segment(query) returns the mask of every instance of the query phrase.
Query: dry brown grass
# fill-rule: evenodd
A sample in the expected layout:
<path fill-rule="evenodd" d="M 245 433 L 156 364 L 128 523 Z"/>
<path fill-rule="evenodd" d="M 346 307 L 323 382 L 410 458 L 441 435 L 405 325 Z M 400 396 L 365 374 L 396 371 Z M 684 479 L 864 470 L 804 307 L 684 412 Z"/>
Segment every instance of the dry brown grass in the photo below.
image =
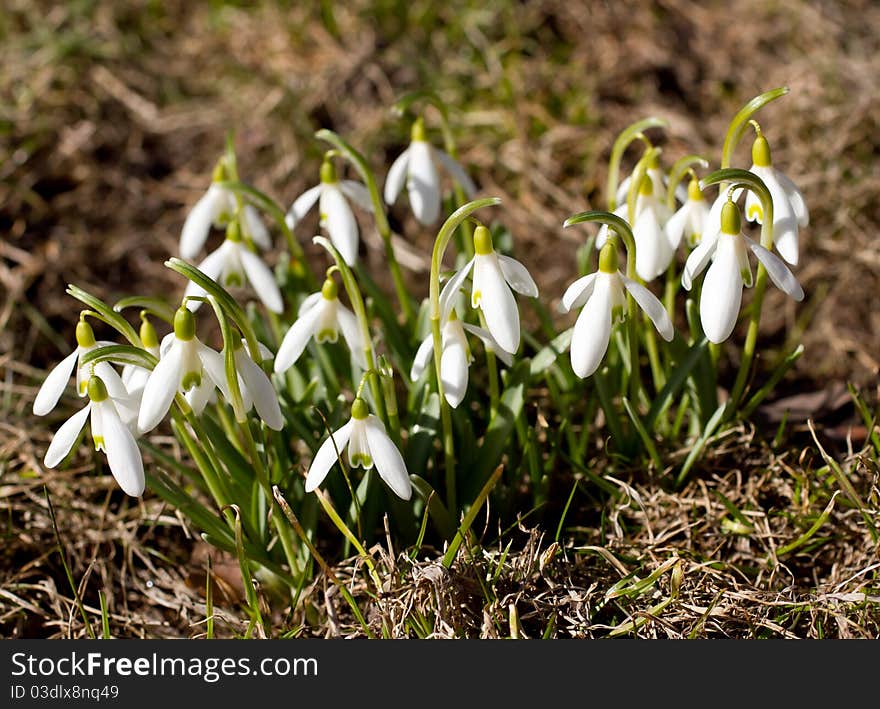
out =
<path fill-rule="evenodd" d="M 174 293 L 182 286 L 161 264 L 175 249 L 184 214 L 205 187 L 228 130 L 234 130 L 243 177 L 285 204 L 314 181 L 321 148 L 310 136 L 318 127 L 332 128 L 360 147 L 380 170 L 405 141 L 407 127 L 387 112 L 399 95 L 430 83 L 453 107 L 461 154 L 484 193 L 504 199 L 503 220 L 549 299 L 572 274 L 571 254 L 584 235 L 560 227 L 567 215 L 602 204 L 605 161 L 615 134 L 629 122 L 653 113 L 672 123 L 662 140 L 665 159 L 700 150 L 714 157 L 729 117 L 750 96 L 782 84 L 793 90 L 759 115 L 778 162 L 801 185 L 812 213 L 798 274 L 808 295 L 801 306 L 770 293 L 763 334 L 768 360 L 801 338 L 807 350 L 784 386 L 792 393 L 823 391 L 832 383 L 876 384 L 880 331 L 874 300 L 880 278 L 873 241 L 879 222 L 877 165 L 880 106 L 880 7 L 871 2 L 742 2 L 574 3 L 540 0 L 515 11 L 480 4 L 407 2 L 408 30 L 363 0 L 337 8 L 340 40 L 333 39 L 306 3 L 214 10 L 197 3 L 98 3 L 91 12 L 49 2 L 8 2 L 0 26 L 0 281 L 5 292 L 0 315 L 0 501 L 4 534 L 0 579 L 0 626 L 5 636 L 81 636 L 84 632 L 60 564 L 42 486 L 56 505 L 63 546 L 90 612 L 98 608 L 97 589 L 107 590 L 114 636 L 196 636 L 204 632 L 203 561 L 190 561 L 197 533 L 150 496 L 136 505 L 117 492 L 98 458 L 84 454 L 62 472 L 43 469 L 41 455 L 62 414 L 40 421 L 28 414 L 38 377 L 68 346 L 78 305 L 62 293 L 71 282 L 112 300 L 131 293 Z M 512 606 L 527 637 L 540 636 L 552 617 L 556 636 L 600 636 L 630 616 L 648 620 L 636 633 L 653 636 L 877 636 L 876 552 L 853 510 L 837 499 L 819 547 L 776 560 L 773 551 L 805 531 L 791 521 L 815 518 L 828 501 L 827 488 L 804 498 L 800 481 L 816 456 L 809 439 L 780 453 L 755 442 L 745 457 L 720 440 L 696 481 L 677 494 L 636 474 L 640 504 L 614 511 L 600 538 L 601 505 L 582 498 L 583 526 L 550 555 L 550 533 L 523 526 L 489 596 L 478 582 L 500 557 L 492 544 L 460 559 L 450 574 L 437 574 L 434 560 L 409 565 L 394 552 L 398 569 L 372 618 L 398 635 L 414 633 L 401 619 L 416 608 L 434 635 L 509 635 Z M 354 633 L 342 607 L 320 578 L 303 609 L 279 621 L 303 634 Z M 849 455 L 846 437 L 853 422 L 851 407 L 838 407 L 827 416 L 826 440 L 840 459 L 851 459 L 854 478 L 877 514 L 876 469 L 869 456 Z M 675 556 L 681 561 L 679 596 L 655 619 L 644 614 L 669 594 L 670 569 L 643 598 L 607 600 L 606 591 L 626 572 L 644 576 Z M 391 219 L 407 240 L 398 242 L 415 285 L 430 236 L 395 208 Z M 717 491 L 750 516 L 756 529 L 747 536 L 725 533 Z M 217 634 L 238 634 L 245 627 L 236 603 L 222 597 Z M 381 245 L 368 236 L 365 259 L 379 265 Z M 363 578 L 353 568 L 348 575 L 357 589 Z"/>

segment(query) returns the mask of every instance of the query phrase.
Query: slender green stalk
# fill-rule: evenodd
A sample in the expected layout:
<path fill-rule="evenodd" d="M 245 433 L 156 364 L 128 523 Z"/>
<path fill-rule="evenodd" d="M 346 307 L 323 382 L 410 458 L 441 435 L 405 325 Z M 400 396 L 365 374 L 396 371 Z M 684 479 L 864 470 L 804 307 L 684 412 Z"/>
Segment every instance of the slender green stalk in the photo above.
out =
<path fill-rule="evenodd" d="M 733 152 L 749 124 L 749 120 L 753 114 L 768 103 L 785 95 L 789 92 L 789 87 L 780 87 L 755 97 L 742 107 L 732 120 L 728 128 L 723 145 L 721 163 L 721 169 L 728 168 L 731 163 Z"/>
<path fill-rule="evenodd" d="M 708 168 L 709 164 L 708 160 L 701 156 L 694 154 L 690 154 L 681 158 L 674 163 L 670 170 L 667 186 L 666 205 L 671 209 L 675 209 L 676 199 L 676 189 L 685 175 L 696 165 L 700 166 L 704 169 Z"/>
<path fill-rule="evenodd" d="M 644 130 L 654 127 L 668 127 L 669 123 L 664 119 L 656 117 L 650 117 L 631 124 L 620 133 L 613 146 L 609 162 L 606 192 L 608 211 L 612 212 L 617 206 L 616 194 L 618 186 L 620 164 L 624 153 L 629 144 L 640 136 Z"/>
<path fill-rule="evenodd" d="M 450 406 L 445 397 L 441 374 L 442 343 L 441 330 L 440 285 L 440 270 L 445 250 L 457 227 L 473 212 L 481 208 L 495 205 L 501 202 L 499 198 L 485 198 L 467 203 L 450 215 L 441 227 L 435 240 L 432 255 L 429 288 L 429 302 L 435 375 L 440 402 L 443 433 L 445 467 L 447 494 L 447 507 L 452 510 L 457 509 L 456 499 L 455 455 Z"/>
<path fill-rule="evenodd" d="M 397 297 L 407 324 L 411 323 L 414 316 L 414 311 L 411 299 L 405 286 L 399 264 L 396 259 L 391 241 L 391 230 L 374 175 L 363 155 L 356 150 L 336 133 L 327 129 L 321 129 L 314 135 L 319 139 L 334 145 L 340 153 L 350 161 L 360 175 L 368 191 L 373 208 L 374 218 L 377 230 L 383 241 L 387 261 L 389 266 Z"/>

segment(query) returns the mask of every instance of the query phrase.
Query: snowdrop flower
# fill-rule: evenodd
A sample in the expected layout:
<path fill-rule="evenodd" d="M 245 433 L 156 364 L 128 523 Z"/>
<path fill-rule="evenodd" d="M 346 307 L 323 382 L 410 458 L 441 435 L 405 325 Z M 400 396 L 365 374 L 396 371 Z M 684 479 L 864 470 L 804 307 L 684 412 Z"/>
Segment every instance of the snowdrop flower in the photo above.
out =
<path fill-rule="evenodd" d="M 618 269 L 617 247 L 613 241 L 604 245 L 599 257 L 599 268 L 597 272 L 578 279 L 569 286 L 562 297 L 562 311 L 567 312 L 574 308 L 582 307 L 573 329 L 570 356 L 573 369 L 577 377 L 586 378 L 597 370 L 608 348 L 612 325 L 625 319 L 626 313 L 626 301 L 625 290 L 631 294 L 635 301 L 647 314 L 662 337 L 667 341 L 671 341 L 674 335 L 673 325 L 662 303 L 645 287 L 623 275 Z"/>
<path fill-rule="evenodd" d="M 353 401 L 350 420 L 326 439 L 319 448 L 308 470 L 305 485 L 306 492 L 312 492 L 320 485 L 347 446 L 349 464 L 352 468 L 360 466 L 367 470 L 375 467 L 381 477 L 396 495 L 404 500 L 409 500 L 412 494 L 412 487 L 403 457 L 388 435 L 382 422 L 369 412 L 368 404 L 359 397 Z"/>
<path fill-rule="evenodd" d="M 75 329 L 77 348 L 51 370 L 38 391 L 33 404 L 34 415 L 43 416 L 52 411 L 63 393 L 71 376 L 76 368 L 76 387 L 78 395 L 82 397 L 86 395 L 90 373 L 93 372 L 101 377 L 113 397 L 125 397 L 127 390 L 120 377 L 108 362 L 99 362 L 86 369 L 80 365 L 81 359 L 89 352 L 96 348 L 114 344 L 106 341 L 97 342 L 92 328 L 82 316 Z"/>
<path fill-rule="evenodd" d="M 704 229 L 708 219 L 710 211 L 699 185 L 699 181 L 694 176 L 690 181 L 687 192 L 687 199 L 684 203 L 666 222 L 665 231 L 670 246 L 676 250 L 684 235 L 691 249 L 701 241 Z"/>
<path fill-rule="evenodd" d="M 338 285 L 328 276 L 319 292 L 313 293 L 304 300 L 299 310 L 299 316 L 284 336 L 275 358 L 274 369 L 275 373 L 282 373 L 296 362 L 313 336 L 317 343 L 337 341 L 340 330 L 357 365 L 362 369 L 366 369 L 366 363 L 363 351 L 364 345 L 355 315 L 338 301 Z"/>
<path fill-rule="evenodd" d="M 233 353 L 235 368 L 238 375 L 244 411 L 248 411 L 253 407 L 259 416 L 269 428 L 278 431 L 282 429 L 284 423 L 277 394 L 268 376 L 263 370 L 251 357 L 243 343 L 239 342 Z M 265 360 L 271 357 L 271 353 L 261 347 L 261 354 Z"/>
<path fill-rule="evenodd" d="M 485 226 L 479 225 L 474 232 L 475 256 L 449 280 L 440 295 L 441 322 L 448 317 L 453 305 L 454 297 L 473 268 L 471 299 L 472 307 L 482 309 L 488 331 L 501 350 L 513 354 L 518 350 L 520 339 L 520 324 L 517 306 L 511 289 L 530 297 L 538 297 L 537 286 L 525 267 L 519 261 L 494 251 L 491 234 Z"/>
<path fill-rule="evenodd" d="M 384 193 L 385 202 L 390 205 L 396 201 L 404 185 L 406 185 L 411 207 L 416 218 L 422 225 L 430 225 L 437 221 L 440 214 L 441 199 L 440 180 L 436 165 L 438 161 L 461 187 L 469 198 L 475 194 L 476 186 L 461 166 L 448 154 L 428 144 L 423 118 L 419 117 L 414 122 L 411 131 L 411 141 L 409 147 L 401 153 L 391 165 L 385 182 Z"/>
<path fill-rule="evenodd" d="M 238 200 L 234 192 L 220 185 L 226 178 L 222 164 L 218 164 L 214 172 L 212 183 L 206 192 L 196 203 L 190 211 L 185 220 L 180 237 L 179 250 L 182 258 L 191 260 L 196 257 L 206 241 L 212 226 L 221 227 L 230 222 L 238 211 Z M 257 211 L 252 205 L 245 204 L 239 213 L 242 230 L 247 237 L 260 248 L 267 249 L 271 247 L 271 238 Z"/>
<path fill-rule="evenodd" d="M 660 186 L 664 189 L 668 186 L 668 177 L 661 168 L 656 154 L 646 171 L 647 176 L 651 179 L 654 185 Z M 629 187 L 632 180 L 632 174 L 623 180 L 618 187 L 616 195 L 616 202 L 619 204 L 627 202 Z M 682 203 L 687 200 L 688 194 L 683 185 L 679 184 L 676 188 L 675 193 L 676 199 Z"/>
<path fill-rule="evenodd" d="M 223 358 L 220 353 L 204 345 L 195 334 L 195 317 L 185 306 L 177 310 L 174 320 L 174 331 L 164 338 L 161 347 L 161 359 L 149 376 L 144 387 L 138 419 L 138 428 L 142 433 L 152 430 L 166 415 L 177 392 L 185 395 L 188 403 L 197 416 L 203 411 L 216 387 L 229 399 L 229 391 Z"/>
<path fill-rule="evenodd" d="M 256 294 L 268 309 L 275 313 L 283 313 L 283 302 L 280 290 L 269 267 L 242 242 L 240 229 L 236 221 L 228 225 L 226 239 L 220 247 L 204 259 L 198 266 L 199 270 L 225 288 L 242 287 L 249 282 Z M 207 292 L 191 280 L 185 292 L 184 298 L 192 296 L 204 296 Z M 188 300 L 188 308 L 193 312 L 201 305 L 201 300 Z"/>
<path fill-rule="evenodd" d="M 138 409 L 143 390 L 151 370 L 132 364 L 123 365 L 121 379 L 129 395 L 137 402 Z M 144 313 L 141 314 L 140 338 L 144 349 L 158 359 L 160 358 L 160 350 L 157 332 Z"/>
<path fill-rule="evenodd" d="M 65 422 L 55 434 L 44 458 L 44 464 L 49 468 L 54 468 L 65 458 L 78 438 L 87 418 L 91 418 L 91 432 L 95 449 L 105 451 L 111 472 L 119 485 L 126 494 L 137 497 L 144 493 L 145 479 L 142 458 L 133 434 L 125 424 L 105 384 L 99 376 L 93 375 L 88 379 L 86 388 L 90 403 Z"/>
<path fill-rule="evenodd" d="M 470 324 L 460 322 L 453 307 L 443 324 L 441 330 L 442 351 L 440 372 L 445 398 L 451 407 L 457 408 L 466 394 L 468 383 L 468 367 L 473 358 L 465 336 L 465 330 L 480 338 L 488 349 L 494 352 L 508 366 L 512 365 L 512 356 L 500 348 L 488 331 Z M 412 381 L 418 380 L 430 365 L 433 355 L 433 337 L 430 333 L 421 343 L 416 353 L 410 374 Z"/>
<path fill-rule="evenodd" d="M 704 332 L 710 341 L 717 344 L 727 339 L 733 331 L 740 308 L 743 286 L 750 287 L 752 283 L 752 274 L 748 254 L 749 248 L 764 266 L 772 283 L 799 302 L 805 295 L 800 285 L 782 260 L 774 254 L 741 233 L 741 220 L 739 208 L 729 199 L 721 209 L 720 228 L 717 238 L 701 242 L 688 257 L 682 277 L 682 285 L 690 291 L 693 278 L 703 271 L 711 259 L 712 263 L 704 279 L 700 301 L 700 316 Z"/>
<path fill-rule="evenodd" d="M 773 234 L 776 249 L 786 262 L 794 266 L 799 263 L 798 227 L 805 227 L 809 225 L 809 214 L 802 194 L 791 180 L 784 174 L 772 166 L 770 147 L 766 139 L 760 132 L 753 143 L 752 152 L 753 163 L 749 170 L 762 179 L 770 192 L 773 205 Z M 760 200 L 750 189 L 746 195 L 745 210 L 747 221 L 763 223 L 763 212 Z"/>
<path fill-rule="evenodd" d="M 366 211 L 373 213 L 373 206 L 368 192 L 364 184 L 351 180 L 339 180 L 333 163 L 326 158 L 320 168 L 320 183 L 301 194 L 293 203 L 285 218 L 286 223 L 291 230 L 299 223 L 317 201 L 319 206 L 320 226 L 328 232 L 331 241 L 343 257 L 346 263 L 351 266 L 357 261 L 359 237 L 357 222 L 346 198 L 350 200 Z"/>
<path fill-rule="evenodd" d="M 661 196 L 656 193 L 654 182 L 647 174 L 641 183 L 635 206 L 635 216 L 632 230 L 636 245 L 636 272 L 643 281 L 650 281 L 665 272 L 674 257 L 675 248 L 663 228 L 672 215 Z M 598 249 L 604 247 L 610 230 L 607 225 L 603 225 L 598 232 L 596 244 Z M 628 208 L 625 202 L 613 212 L 623 219 L 628 221 Z"/>

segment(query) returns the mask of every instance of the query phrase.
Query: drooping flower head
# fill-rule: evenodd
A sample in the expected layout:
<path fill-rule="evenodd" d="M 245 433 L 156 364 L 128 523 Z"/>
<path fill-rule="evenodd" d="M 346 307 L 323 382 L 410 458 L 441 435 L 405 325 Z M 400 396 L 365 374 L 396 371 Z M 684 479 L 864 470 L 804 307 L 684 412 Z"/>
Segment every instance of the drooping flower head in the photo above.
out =
<path fill-rule="evenodd" d="M 242 240 L 239 224 L 234 221 L 227 226 L 226 239 L 220 247 L 204 259 L 198 266 L 199 270 L 225 288 L 243 287 L 249 283 L 258 297 L 271 312 L 278 313 L 283 312 L 283 299 L 272 272 L 259 256 L 250 250 Z M 185 292 L 185 297 L 206 295 L 205 290 L 191 280 Z M 200 300 L 190 299 L 188 303 L 189 310 L 196 311 L 201 304 Z"/>
<path fill-rule="evenodd" d="M 490 231 L 482 224 L 475 228 L 473 237 L 475 256 L 448 281 L 440 295 L 442 318 L 446 318 L 451 310 L 454 298 L 472 269 L 471 307 L 480 308 L 485 318 L 488 331 L 500 348 L 513 355 L 517 350 L 520 342 L 520 323 L 517 305 L 512 290 L 530 297 L 538 297 L 537 286 L 525 267 L 519 261 L 495 251 Z"/>
<path fill-rule="evenodd" d="M 151 370 L 134 364 L 127 364 L 122 367 L 121 379 L 130 396 L 137 402 L 138 409 L 145 385 Z M 160 349 L 158 336 L 154 327 L 143 311 L 141 317 L 141 325 L 139 331 L 139 335 L 144 349 L 158 359 L 160 355 Z"/>
<path fill-rule="evenodd" d="M 686 201 L 668 220 L 665 226 L 665 232 L 669 243 L 673 250 L 678 248 L 683 236 L 689 248 L 692 248 L 701 241 L 709 215 L 710 209 L 700 188 L 698 179 L 694 175 L 688 185 Z"/>
<path fill-rule="evenodd" d="M 384 189 L 384 201 L 390 205 L 394 203 L 405 184 L 408 193 L 410 205 L 417 220 L 424 225 L 432 225 L 440 215 L 441 198 L 440 179 L 436 164 L 440 163 L 464 191 L 469 199 L 476 193 L 476 186 L 461 166 L 447 153 L 430 145 L 427 139 L 424 121 L 420 116 L 413 122 L 410 145 L 392 163 L 387 176 Z"/>
<path fill-rule="evenodd" d="M 351 419 L 323 442 L 314 457 L 307 474 L 305 485 L 306 492 L 312 492 L 319 486 L 347 447 L 349 465 L 367 470 L 375 467 L 380 476 L 397 496 L 408 501 L 412 494 L 412 487 L 403 457 L 388 435 L 382 422 L 374 415 L 369 413 L 369 407 L 362 398 L 356 397 L 352 405 Z"/>
<path fill-rule="evenodd" d="M 182 229 L 179 246 L 180 256 L 187 260 L 195 259 L 207 240 L 212 226 L 224 227 L 238 214 L 241 227 L 245 237 L 261 248 L 268 249 L 271 245 L 271 238 L 257 211 L 252 205 L 244 204 L 239 212 L 239 202 L 234 192 L 223 186 L 222 182 L 227 179 L 225 167 L 221 158 L 214 170 L 212 183 L 206 192 L 196 203 L 187 215 Z"/>
<path fill-rule="evenodd" d="M 294 201 L 285 218 L 288 227 L 293 230 L 317 201 L 319 208 L 320 226 L 326 230 L 333 244 L 349 266 L 353 266 L 357 260 L 359 240 L 358 226 L 348 201 L 350 200 L 366 211 L 372 213 L 373 207 L 368 191 L 362 183 L 351 180 L 339 180 L 335 166 L 329 158 L 325 158 L 320 169 L 320 183 L 304 192 Z"/>
<path fill-rule="evenodd" d="M 771 252 L 742 234 L 739 208 L 729 198 L 721 208 L 720 222 L 716 238 L 702 241 L 688 257 L 682 276 L 682 285 L 689 291 L 693 279 L 711 263 L 704 279 L 700 299 L 700 316 L 703 329 L 708 339 L 715 344 L 725 341 L 734 329 L 740 309 L 743 288 L 752 286 L 752 273 L 747 250 L 752 251 L 765 268 L 771 281 L 779 288 L 799 302 L 805 296 L 800 285 L 782 260 Z"/>
<path fill-rule="evenodd" d="M 87 418 L 91 418 L 91 436 L 96 450 L 105 452 L 111 472 L 119 485 L 126 494 L 137 497 L 143 494 L 145 483 L 145 478 L 141 454 L 131 430 L 124 424 L 115 402 L 101 378 L 93 374 L 87 381 L 86 391 L 90 402 L 65 422 L 55 434 L 44 458 L 45 466 L 55 468 L 67 455 L 78 438 Z"/>
<path fill-rule="evenodd" d="M 298 360 L 311 338 L 320 343 L 337 341 L 340 330 L 357 365 L 362 369 L 366 369 L 366 362 L 364 354 L 364 345 L 355 315 L 338 301 L 338 286 L 332 278 L 328 276 L 323 283 L 321 291 L 309 295 L 300 306 L 298 319 L 292 324 L 283 339 L 275 358 L 274 369 L 275 373 L 283 373 Z"/>
<path fill-rule="evenodd" d="M 749 170 L 761 178 L 769 190 L 773 205 L 773 229 L 775 248 L 786 262 L 794 266 L 799 262 L 799 237 L 798 228 L 809 226 L 809 214 L 802 194 L 791 180 L 772 165 L 769 143 L 759 130 L 752 147 L 752 157 L 753 163 Z M 760 200 L 752 191 L 747 191 L 745 206 L 746 220 L 763 224 L 763 211 Z"/>
<path fill-rule="evenodd" d="M 562 298 L 562 310 L 567 312 L 574 308 L 582 307 L 573 329 L 570 354 L 572 368 L 577 376 L 585 378 L 593 374 L 598 368 L 607 350 L 613 325 L 624 320 L 626 316 L 626 290 L 630 293 L 636 302 L 649 317 L 665 341 L 671 341 L 674 335 L 673 325 L 662 303 L 645 287 L 623 275 L 618 269 L 618 258 L 615 240 L 610 240 L 601 248 L 598 271 L 578 279 L 569 286 Z"/>

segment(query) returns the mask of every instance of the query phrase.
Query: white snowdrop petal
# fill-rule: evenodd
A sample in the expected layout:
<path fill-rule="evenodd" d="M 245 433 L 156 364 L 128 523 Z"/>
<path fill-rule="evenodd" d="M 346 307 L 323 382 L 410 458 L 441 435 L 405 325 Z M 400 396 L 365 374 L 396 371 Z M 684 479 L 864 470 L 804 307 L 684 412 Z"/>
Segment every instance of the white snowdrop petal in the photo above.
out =
<path fill-rule="evenodd" d="M 466 345 L 462 332 L 460 338 L 452 335 L 446 337 L 443 343 L 441 358 L 441 379 L 443 383 L 445 397 L 451 408 L 457 408 L 465 396 L 468 384 L 468 361 Z"/>
<path fill-rule="evenodd" d="M 440 211 L 440 190 L 439 177 L 431 155 L 431 148 L 426 142 L 416 141 L 411 144 L 410 149 L 407 179 L 407 186 L 411 207 L 418 221 L 424 225 L 430 225 L 437 221 Z"/>
<path fill-rule="evenodd" d="M 33 414 L 40 416 L 46 415 L 56 406 L 66 387 L 77 363 L 79 352 L 78 347 L 54 367 L 49 373 L 38 391 L 33 404 Z"/>
<path fill-rule="evenodd" d="M 182 229 L 179 247 L 181 258 L 188 260 L 194 259 L 204 245 L 212 225 L 223 209 L 227 200 L 225 191 L 214 184 L 212 184 L 207 191 L 197 202 L 190 211 L 186 218 Z"/>
<path fill-rule="evenodd" d="M 357 365 L 362 369 L 367 368 L 362 335 L 356 316 L 342 304 L 338 304 L 336 311 L 336 318 L 345 341 Z"/>
<path fill-rule="evenodd" d="M 370 452 L 375 466 L 380 476 L 397 496 L 404 500 L 410 500 L 412 493 L 412 488 L 406 465 L 400 452 L 388 436 L 382 423 L 375 416 L 371 415 L 365 421 L 365 430 Z"/>
<path fill-rule="evenodd" d="M 339 188 L 345 196 L 362 209 L 373 214 L 373 204 L 368 190 L 364 184 L 353 180 L 342 180 L 339 184 Z"/>
<path fill-rule="evenodd" d="M 473 257 L 457 272 L 446 283 L 442 289 L 439 298 L 441 314 L 441 323 L 446 320 L 451 312 L 456 298 L 461 287 L 474 266 L 475 262 Z"/>
<path fill-rule="evenodd" d="M 353 425 L 348 447 L 348 460 L 350 468 L 361 467 L 366 470 L 372 469 L 374 464 L 366 434 L 365 424 L 365 420 L 353 420 Z"/>
<path fill-rule="evenodd" d="M 796 217 L 800 227 L 805 227 L 809 226 L 809 212 L 805 201 L 801 192 L 790 178 L 783 173 L 777 170 L 776 173 L 777 180 L 788 198 Z"/>
<path fill-rule="evenodd" d="M 317 291 L 307 296 L 302 302 L 299 307 L 298 316 L 302 317 L 310 309 L 321 303 L 324 299 L 321 291 Z"/>
<path fill-rule="evenodd" d="M 536 284 L 526 268 L 522 263 L 512 258 L 502 254 L 498 254 L 498 262 L 502 273 L 505 279 L 513 290 L 526 296 L 531 297 L 539 297 L 538 289 Z"/>
<path fill-rule="evenodd" d="M 776 251 L 790 264 L 796 266 L 799 260 L 798 225 L 798 219 L 790 202 L 787 195 L 777 179 L 777 171 L 773 170 L 765 181 L 770 192 L 773 203 L 773 234 Z"/>
<path fill-rule="evenodd" d="M 598 231 L 595 244 L 597 250 L 601 249 L 607 241 L 611 232 L 610 228 L 607 224 L 603 224 Z M 628 222 L 628 206 L 625 200 L 613 212 L 613 214 Z"/>
<path fill-rule="evenodd" d="M 433 336 L 429 334 L 420 344 L 414 358 L 410 373 L 410 377 L 412 381 L 418 380 L 428 367 L 431 361 L 433 353 Z"/>
<path fill-rule="evenodd" d="M 257 413 L 270 429 L 278 431 L 282 429 L 284 422 L 277 395 L 271 381 L 264 371 L 242 350 L 236 354 L 236 368 L 252 398 L 253 405 Z"/>
<path fill-rule="evenodd" d="M 513 355 L 501 348 L 488 331 L 480 327 L 464 322 L 460 323 L 464 329 L 482 340 L 486 348 L 494 353 L 496 357 L 509 367 L 513 365 Z"/>
<path fill-rule="evenodd" d="M 300 316 L 291 326 L 284 337 L 275 358 L 274 369 L 275 373 L 282 373 L 295 363 L 304 350 L 309 340 L 314 334 L 316 325 L 322 312 L 322 307 L 311 307 L 305 314 Z"/>
<path fill-rule="evenodd" d="M 573 370 L 578 377 L 585 378 L 593 374 L 603 359 L 609 343 L 612 321 L 610 295 L 607 283 L 604 279 L 595 285 L 593 293 L 584 306 L 575 323 L 572 335 L 570 355 Z"/>
<path fill-rule="evenodd" d="M 226 373 L 225 358 L 223 354 L 200 342 L 197 342 L 196 347 L 197 356 L 202 368 L 202 380 L 203 386 L 206 378 L 214 384 L 221 392 L 226 399 L 231 399 L 230 385 L 227 379 Z M 241 390 L 242 381 L 239 375 L 239 386 Z"/>
<path fill-rule="evenodd" d="M 597 274 L 598 273 L 594 272 L 586 276 L 580 277 L 568 286 L 561 299 L 561 308 L 563 312 L 568 312 L 573 309 L 584 305 L 592 294 Z"/>
<path fill-rule="evenodd" d="M 477 190 L 476 186 L 470 177 L 460 164 L 447 153 L 436 148 L 432 148 L 433 154 L 457 183 L 461 186 L 468 198 L 473 197 Z"/>
<path fill-rule="evenodd" d="M 359 234 L 356 221 L 348 203 L 336 185 L 325 185 L 321 195 L 320 204 L 321 216 L 331 240 L 347 264 L 351 267 L 357 261 Z"/>
<path fill-rule="evenodd" d="M 686 261 L 682 274 L 681 281 L 683 286 L 687 291 L 692 288 L 693 281 L 706 267 L 715 251 L 716 245 L 716 240 L 709 240 L 704 238 L 694 249 L 689 255 Z"/>
<path fill-rule="evenodd" d="M 288 211 L 285 218 L 288 228 L 293 229 L 303 219 L 305 215 L 314 205 L 318 200 L 322 190 L 322 184 L 317 185 L 308 189 L 298 197 L 297 197 Z"/>
<path fill-rule="evenodd" d="M 692 203 L 687 202 L 669 218 L 665 225 L 664 230 L 668 243 L 672 249 L 677 249 L 680 243 L 688 222 Z"/>
<path fill-rule="evenodd" d="M 305 492 L 312 492 L 321 484 L 332 467 L 343 453 L 351 437 L 354 426 L 354 420 L 349 420 L 346 424 L 329 436 L 320 446 L 313 459 L 306 476 L 305 487 Z"/>
<path fill-rule="evenodd" d="M 98 404 L 101 408 L 104 442 L 104 447 L 111 472 L 122 490 L 130 496 L 138 497 L 142 495 L 145 487 L 145 478 L 142 457 L 136 442 L 130 431 L 123 423 L 110 400 Z"/>
<path fill-rule="evenodd" d="M 282 296 L 273 274 L 267 265 L 255 254 L 241 246 L 239 250 L 239 256 L 247 277 L 257 295 L 270 312 L 281 314 L 284 310 Z"/>
<path fill-rule="evenodd" d="M 91 402 L 67 420 L 54 435 L 44 458 L 44 465 L 49 468 L 54 468 L 67 456 L 82 430 L 89 415 L 92 406 Z"/>
<path fill-rule="evenodd" d="M 218 282 L 225 267 L 229 254 L 229 245 L 233 242 L 225 241 L 220 247 L 206 257 L 197 267 L 200 271 L 213 280 Z M 193 296 L 205 296 L 207 292 L 193 281 L 189 281 L 184 293 L 184 297 Z M 187 308 L 194 313 L 201 306 L 202 301 L 187 301 Z"/>
<path fill-rule="evenodd" d="M 745 237 L 746 243 L 766 269 L 769 277 L 775 286 L 796 300 L 801 301 L 804 297 L 804 291 L 794 275 L 782 260 L 764 247 Z"/>
<path fill-rule="evenodd" d="M 512 354 L 516 354 L 520 340 L 520 323 L 516 301 L 501 272 L 500 268 L 490 255 L 486 256 L 476 256 L 477 266 L 482 266 L 479 286 L 481 293 L 481 309 L 485 317 L 487 328 L 501 348 Z M 475 279 L 474 289 L 479 288 Z"/>
<path fill-rule="evenodd" d="M 633 230 L 636 244 L 636 271 L 643 280 L 650 281 L 665 272 L 671 262 L 673 253 L 668 240 L 663 231 L 656 211 L 650 206 L 643 209 L 636 220 Z"/>
<path fill-rule="evenodd" d="M 741 303 L 743 283 L 734 249 L 733 238 L 729 235 L 722 235 L 719 239 L 714 261 L 707 272 L 704 280 L 700 302 L 700 316 L 703 329 L 708 339 L 717 344 L 726 340 L 734 330 Z"/>
<path fill-rule="evenodd" d="M 243 206 L 242 215 L 242 221 L 245 230 L 255 245 L 264 250 L 271 248 L 271 238 L 268 230 L 261 218 L 259 213 L 253 205 L 248 204 Z"/>
<path fill-rule="evenodd" d="M 409 156 L 409 147 L 394 160 L 387 175 L 384 187 L 384 201 L 390 205 L 395 202 L 403 187 L 406 181 Z"/>
<path fill-rule="evenodd" d="M 149 376 L 144 388 L 138 420 L 138 431 L 145 432 L 152 430 L 167 413 L 169 409 L 180 384 L 183 352 L 178 341 L 160 360 Z"/>
<path fill-rule="evenodd" d="M 192 409 L 194 414 L 197 416 L 201 415 L 208 403 L 212 402 L 212 396 L 216 390 L 214 383 L 209 377 L 205 376 L 202 380 L 201 384 L 188 390 L 184 395 L 187 402 Z"/>
<path fill-rule="evenodd" d="M 662 337 L 667 341 L 671 341 L 674 336 L 674 328 L 668 313 L 662 303 L 650 290 L 638 283 L 622 275 L 620 277 L 624 285 L 639 306 L 649 317 Z"/>

